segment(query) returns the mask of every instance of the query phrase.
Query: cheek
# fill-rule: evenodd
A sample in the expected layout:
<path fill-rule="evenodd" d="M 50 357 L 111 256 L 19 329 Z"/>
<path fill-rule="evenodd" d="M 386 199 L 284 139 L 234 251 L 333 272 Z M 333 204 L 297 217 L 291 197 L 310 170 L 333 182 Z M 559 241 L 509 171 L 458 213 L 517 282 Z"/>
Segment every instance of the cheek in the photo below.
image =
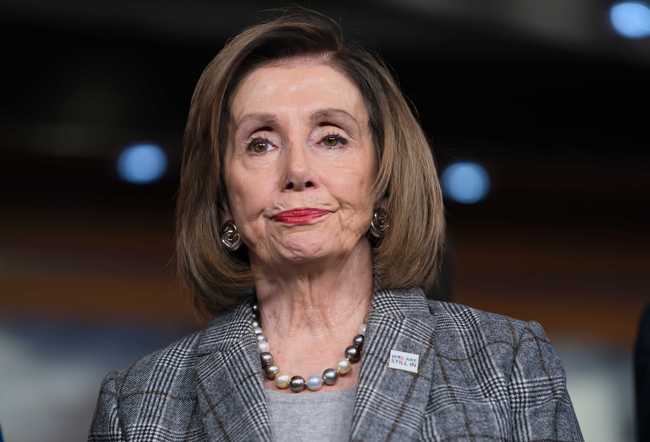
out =
<path fill-rule="evenodd" d="M 263 211 L 268 204 L 268 199 L 262 189 L 256 189 L 250 181 L 239 183 L 230 189 L 229 188 L 231 207 L 231 211 L 236 221 L 240 224 L 252 221 L 255 218 Z"/>
<path fill-rule="evenodd" d="M 238 225 L 246 223 L 256 214 L 264 209 L 264 203 L 266 199 L 265 189 L 257 183 L 265 182 L 259 177 L 253 176 L 245 170 L 239 165 L 232 165 L 230 173 L 226 175 L 226 184 L 229 197 L 230 209 L 233 217 Z"/>
<path fill-rule="evenodd" d="M 353 227 L 353 230 L 363 230 L 367 224 L 369 224 L 374 202 L 371 192 L 371 188 L 373 183 L 373 177 L 368 174 L 359 173 L 359 171 L 341 170 L 336 174 L 331 174 L 328 178 L 329 183 L 328 187 L 334 197 L 340 205 L 342 210 L 341 217 L 342 227 Z"/>
<path fill-rule="evenodd" d="M 341 200 L 356 209 L 365 210 L 368 206 L 372 207 L 374 202 L 371 192 L 375 177 L 374 168 L 374 161 L 370 159 L 365 158 L 358 158 L 346 164 L 339 164 L 327 174 L 327 179 L 331 187 Z"/>

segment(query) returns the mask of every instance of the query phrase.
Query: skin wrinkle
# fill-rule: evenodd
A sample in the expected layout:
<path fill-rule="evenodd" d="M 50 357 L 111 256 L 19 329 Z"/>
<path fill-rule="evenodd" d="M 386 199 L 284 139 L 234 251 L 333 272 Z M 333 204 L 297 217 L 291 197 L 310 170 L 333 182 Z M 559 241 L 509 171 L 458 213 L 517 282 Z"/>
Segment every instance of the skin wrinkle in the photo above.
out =
<path fill-rule="evenodd" d="M 224 172 L 229 204 L 225 214 L 234 220 L 248 249 L 257 297 L 260 304 L 262 325 L 276 363 L 282 371 L 306 377 L 336 364 L 358 330 L 368 309 L 372 292 L 372 253 L 366 235 L 374 206 L 372 189 L 377 173 L 377 161 L 368 122 L 368 115 L 360 92 L 348 78 L 319 59 L 302 59 L 287 63 L 266 65 L 254 70 L 245 77 L 236 90 L 231 101 L 232 141 L 226 150 Z M 304 225 L 293 225 L 277 222 L 272 217 L 285 210 L 306 207 L 327 210 L 327 214 Z M 356 383 L 358 367 L 354 366 L 354 372 L 327 389 L 348 388 Z M 324 138 L 334 135 L 336 146 L 324 145 Z M 255 139 L 255 152 L 249 147 Z"/>

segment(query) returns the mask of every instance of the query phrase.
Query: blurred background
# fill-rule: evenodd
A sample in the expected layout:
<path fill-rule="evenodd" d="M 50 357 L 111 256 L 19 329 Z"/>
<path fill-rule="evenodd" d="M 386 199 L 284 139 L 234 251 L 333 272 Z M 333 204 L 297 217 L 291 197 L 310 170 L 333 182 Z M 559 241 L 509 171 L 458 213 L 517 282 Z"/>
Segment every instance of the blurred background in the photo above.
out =
<path fill-rule="evenodd" d="M 569 388 L 586 441 L 632 441 L 635 433 L 632 355 L 640 312 L 649 299 L 650 232 L 648 228 L 650 171 L 649 115 L 650 91 L 650 4 L 601 0 L 455 0 L 305 1 L 302 2 L 339 20 L 346 35 L 382 55 L 395 72 L 433 144 L 446 195 L 450 242 L 446 276 L 437 296 L 503 314 L 541 322 L 558 349 L 567 371 Z M 158 1 L 114 2 L 3 0 L 0 4 L 0 33 L 3 43 L 0 118 L 0 419 L 6 441 L 85 441 L 103 376 L 201 326 L 174 273 L 173 210 L 177 186 L 182 133 L 193 88 L 201 72 L 230 36 L 269 14 L 259 11 L 286 5 L 279 2 Z"/>

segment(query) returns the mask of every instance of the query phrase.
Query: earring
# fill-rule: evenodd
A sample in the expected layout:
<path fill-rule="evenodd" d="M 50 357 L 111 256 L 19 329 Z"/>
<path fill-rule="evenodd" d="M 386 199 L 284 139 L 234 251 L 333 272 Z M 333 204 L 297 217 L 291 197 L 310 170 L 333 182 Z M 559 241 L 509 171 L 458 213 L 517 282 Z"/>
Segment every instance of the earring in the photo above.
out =
<path fill-rule="evenodd" d="M 237 251 L 241 245 L 241 238 L 238 229 L 236 225 L 232 220 L 228 220 L 222 225 L 221 230 L 221 241 L 223 245 L 228 251 L 233 252 Z"/>
<path fill-rule="evenodd" d="M 374 210 L 369 232 L 374 237 L 378 239 L 382 238 L 389 227 L 388 218 L 388 213 L 383 207 L 379 207 Z"/>

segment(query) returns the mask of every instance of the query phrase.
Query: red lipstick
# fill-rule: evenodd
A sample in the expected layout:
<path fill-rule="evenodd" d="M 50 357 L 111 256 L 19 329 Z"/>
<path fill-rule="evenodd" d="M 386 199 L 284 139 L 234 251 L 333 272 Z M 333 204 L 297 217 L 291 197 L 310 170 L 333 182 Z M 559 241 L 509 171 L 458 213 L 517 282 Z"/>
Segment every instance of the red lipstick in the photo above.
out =
<path fill-rule="evenodd" d="M 306 224 L 312 220 L 326 215 L 329 211 L 320 209 L 308 208 L 302 208 L 298 209 L 295 209 L 284 211 L 280 213 L 273 216 L 273 219 L 280 222 L 291 224 Z"/>

